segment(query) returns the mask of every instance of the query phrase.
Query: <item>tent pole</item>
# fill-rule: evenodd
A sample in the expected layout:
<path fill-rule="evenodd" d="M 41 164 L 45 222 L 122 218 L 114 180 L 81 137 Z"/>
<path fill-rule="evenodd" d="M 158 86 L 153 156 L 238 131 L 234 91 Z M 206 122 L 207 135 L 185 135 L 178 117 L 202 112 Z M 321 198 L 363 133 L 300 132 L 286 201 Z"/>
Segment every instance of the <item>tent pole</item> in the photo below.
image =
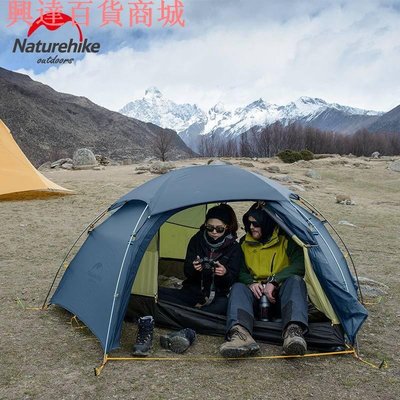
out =
<path fill-rule="evenodd" d="M 341 267 L 339 262 L 336 257 L 331 247 L 329 246 L 324 237 L 319 231 L 317 227 L 312 223 L 311 219 L 306 217 L 296 204 L 291 203 L 292 207 L 311 225 L 312 225 L 315 230 L 317 231 L 321 238 L 322 239 L 329 250 L 336 263 L 337 266 L 341 274 L 347 292 L 349 292 L 349 288 L 348 286 Z"/>
<path fill-rule="evenodd" d="M 348 255 L 352 265 L 356 279 L 361 303 L 364 304 L 363 294 L 362 293 L 358 275 L 356 267 L 354 261 L 350 252 L 347 246 L 337 231 L 332 225 L 326 217 L 312 204 L 303 198 L 299 196 L 299 200 L 312 211 L 317 212 L 327 223 L 335 233 L 341 242 L 345 249 Z"/>
<path fill-rule="evenodd" d="M 107 349 L 110 332 L 114 311 L 116 299 L 118 295 L 117 291 L 125 262 L 131 243 L 136 234 L 138 226 L 143 216 L 147 210 L 149 206 L 147 203 L 146 206 L 143 210 L 129 238 L 127 246 L 124 255 L 120 268 L 113 297 L 113 299 L 110 316 L 105 344 L 104 353 L 104 358 L 107 358 Z"/>
<path fill-rule="evenodd" d="M 105 210 L 94 219 L 81 233 L 75 241 L 67 253 L 59 267 L 52 282 L 41 308 L 43 310 L 47 309 L 48 305 L 46 304 L 51 292 L 53 288 L 60 271 L 71 252 L 79 240 L 86 231 L 91 232 L 89 231 L 93 230 L 95 224 L 107 213 L 108 209 L 108 208 Z"/>

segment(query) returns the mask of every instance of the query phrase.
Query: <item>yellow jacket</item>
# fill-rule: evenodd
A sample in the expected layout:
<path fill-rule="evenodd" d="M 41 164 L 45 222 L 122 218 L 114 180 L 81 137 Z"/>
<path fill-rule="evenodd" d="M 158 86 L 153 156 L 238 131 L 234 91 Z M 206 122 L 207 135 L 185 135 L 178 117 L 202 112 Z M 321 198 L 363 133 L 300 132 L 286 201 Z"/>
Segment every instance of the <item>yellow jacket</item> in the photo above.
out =
<path fill-rule="evenodd" d="M 278 283 L 293 275 L 297 275 L 304 276 L 304 256 L 301 248 L 297 245 L 276 227 L 270 239 L 265 243 L 259 242 L 252 238 L 251 234 L 247 233 L 242 241 L 241 245 L 244 256 L 245 262 L 241 270 L 239 281 L 246 284 L 249 284 L 255 281 L 259 282 L 273 276 Z"/>

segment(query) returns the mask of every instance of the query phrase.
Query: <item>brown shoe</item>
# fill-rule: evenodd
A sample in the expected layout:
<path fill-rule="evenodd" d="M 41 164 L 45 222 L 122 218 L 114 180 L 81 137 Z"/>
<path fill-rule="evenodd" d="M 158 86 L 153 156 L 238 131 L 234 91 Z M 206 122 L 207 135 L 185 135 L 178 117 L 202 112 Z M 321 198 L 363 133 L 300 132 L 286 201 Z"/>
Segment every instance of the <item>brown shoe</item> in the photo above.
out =
<path fill-rule="evenodd" d="M 260 350 L 259 346 L 255 341 L 250 334 L 245 328 L 240 325 L 234 325 L 227 335 L 227 341 L 223 343 L 220 347 L 220 352 L 222 356 L 227 357 L 241 357 L 251 355 L 256 353 Z"/>
<path fill-rule="evenodd" d="M 284 334 L 283 352 L 288 355 L 304 355 L 307 350 L 307 345 L 303 335 L 303 329 L 299 325 L 295 324 L 290 324 L 285 331 Z"/>

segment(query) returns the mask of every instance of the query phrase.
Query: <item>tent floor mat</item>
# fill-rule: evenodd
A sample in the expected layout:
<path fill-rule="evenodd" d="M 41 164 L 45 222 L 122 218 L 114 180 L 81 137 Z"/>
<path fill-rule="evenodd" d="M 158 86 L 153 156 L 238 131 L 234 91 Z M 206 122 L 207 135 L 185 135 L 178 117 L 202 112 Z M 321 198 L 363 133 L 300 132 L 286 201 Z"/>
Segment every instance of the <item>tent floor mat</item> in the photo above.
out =
<path fill-rule="evenodd" d="M 145 296 L 131 295 L 126 315 L 124 320 L 136 322 L 138 317 L 146 315 L 152 315 L 155 321 L 158 326 L 175 330 L 179 330 L 183 328 L 193 328 L 197 333 L 215 336 L 225 336 L 226 317 L 223 315 L 212 314 L 197 309 L 176 304 L 164 301 L 155 302 L 153 298 Z M 345 349 L 345 340 L 343 332 L 340 325 L 332 325 L 330 321 L 325 321 L 321 322 L 309 322 L 309 330 L 305 337 L 309 348 L 322 351 L 340 351 Z M 255 321 L 254 325 L 253 336 L 256 340 L 272 344 L 282 345 L 282 328 L 280 322 L 269 322 Z"/>

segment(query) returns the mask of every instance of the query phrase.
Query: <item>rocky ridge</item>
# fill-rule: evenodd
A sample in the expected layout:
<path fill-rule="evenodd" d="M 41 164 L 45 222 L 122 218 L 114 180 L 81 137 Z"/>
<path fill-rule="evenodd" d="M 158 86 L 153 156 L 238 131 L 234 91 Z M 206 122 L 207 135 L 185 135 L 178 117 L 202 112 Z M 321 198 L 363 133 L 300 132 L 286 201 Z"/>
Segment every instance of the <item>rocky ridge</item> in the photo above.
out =
<path fill-rule="evenodd" d="M 48 86 L 37 82 L 27 76 L 0 68 L 0 118 L 4 121 L 11 131 L 15 140 L 33 164 L 37 166 L 47 161 L 52 161 L 62 158 L 71 158 L 76 148 L 88 148 L 96 154 L 100 154 L 114 160 L 140 160 L 153 155 L 153 149 L 155 137 L 165 130 L 153 124 L 140 121 L 106 109 L 93 103 L 86 98 L 60 93 Z M 170 158 L 188 157 L 193 153 L 172 130 L 173 142 Z"/>

